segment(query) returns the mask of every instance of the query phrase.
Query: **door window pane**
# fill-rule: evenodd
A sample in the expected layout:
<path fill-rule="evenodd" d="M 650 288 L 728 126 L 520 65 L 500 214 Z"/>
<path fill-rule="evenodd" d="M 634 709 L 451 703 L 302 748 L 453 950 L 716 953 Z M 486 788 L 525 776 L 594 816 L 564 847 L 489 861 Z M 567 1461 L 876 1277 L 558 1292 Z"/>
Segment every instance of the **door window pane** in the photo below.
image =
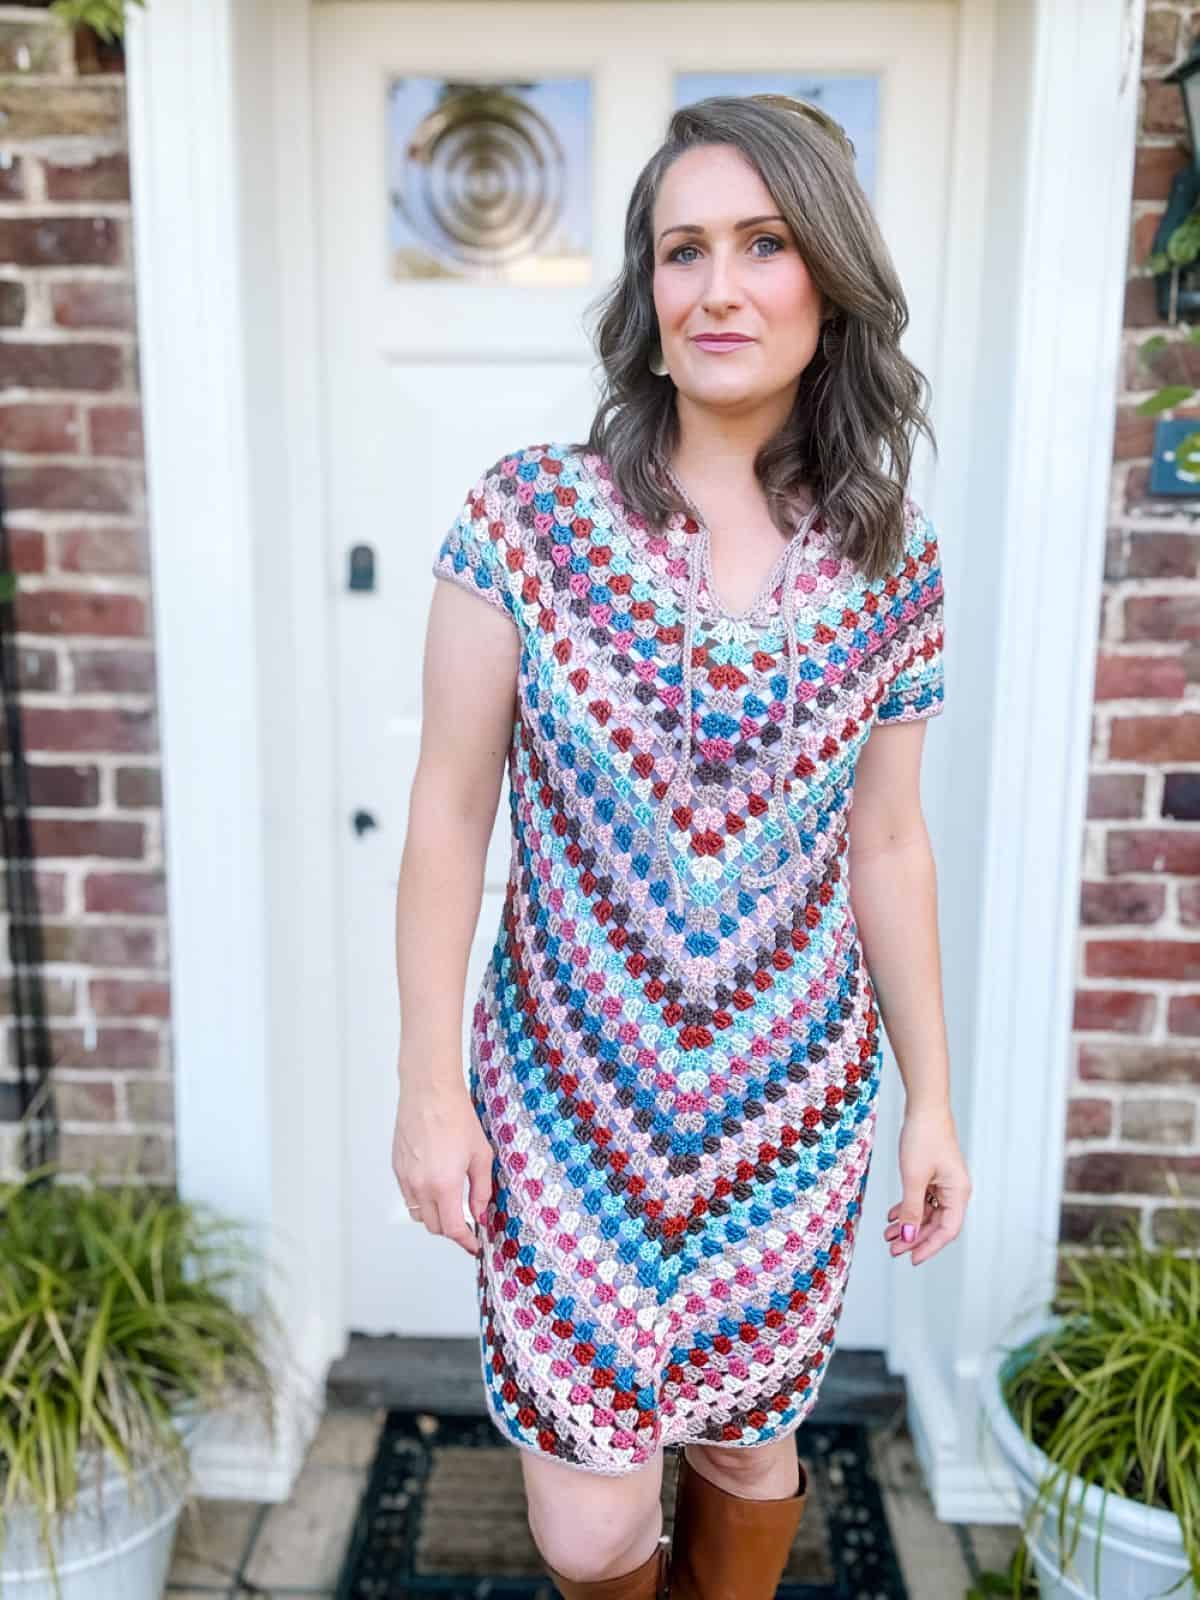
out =
<path fill-rule="evenodd" d="M 787 94 L 815 105 L 838 121 L 856 149 L 856 174 L 870 202 L 875 203 L 879 113 L 879 83 L 876 75 L 815 74 L 768 72 L 719 72 L 682 72 L 675 76 L 676 106 L 683 106 L 714 95 L 744 95 L 767 92 Z"/>
<path fill-rule="evenodd" d="M 562 77 L 520 82 L 462 81 L 407 75 L 393 79 L 388 92 L 389 237 L 393 275 L 398 278 L 460 278 L 545 284 L 590 282 L 591 272 L 592 119 L 591 82 L 585 77 Z"/>

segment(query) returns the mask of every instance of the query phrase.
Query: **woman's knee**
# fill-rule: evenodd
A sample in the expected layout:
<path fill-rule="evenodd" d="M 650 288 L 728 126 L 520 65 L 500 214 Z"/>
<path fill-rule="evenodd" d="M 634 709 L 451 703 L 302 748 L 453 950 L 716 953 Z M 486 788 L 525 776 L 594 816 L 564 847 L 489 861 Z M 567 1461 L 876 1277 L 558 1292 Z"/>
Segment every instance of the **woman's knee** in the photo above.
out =
<path fill-rule="evenodd" d="M 799 1484 L 800 1472 L 795 1439 L 790 1437 L 755 1446 L 710 1446 L 690 1442 L 685 1448 L 689 1464 L 709 1480 L 733 1493 L 758 1498 L 780 1498 L 795 1493 Z"/>
<path fill-rule="evenodd" d="M 550 1460 L 542 1461 L 531 1457 L 523 1464 L 530 1531 L 544 1562 L 567 1578 L 587 1581 L 621 1574 L 641 1564 L 653 1552 L 662 1530 L 661 1496 L 662 1453 L 633 1473 L 611 1476 L 584 1471 Z"/>

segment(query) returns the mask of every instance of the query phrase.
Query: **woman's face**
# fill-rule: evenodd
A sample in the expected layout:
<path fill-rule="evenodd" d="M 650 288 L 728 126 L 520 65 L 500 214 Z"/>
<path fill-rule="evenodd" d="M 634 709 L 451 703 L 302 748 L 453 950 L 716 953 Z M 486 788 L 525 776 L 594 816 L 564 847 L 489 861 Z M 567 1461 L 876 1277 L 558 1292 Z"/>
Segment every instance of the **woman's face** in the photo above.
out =
<path fill-rule="evenodd" d="M 759 173 L 738 150 L 725 144 L 691 148 L 672 163 L 662 180 L 652 219 L 654 250 L 653 292 L 665 365 L 679 391 L 697 404 L 718 407 L 753 405 L 794 388 L 818 347 L 824 300 L 810 276 L 790 230 Z M 705 335 L 742 335 L 738 341 L 703 343 Z"/>

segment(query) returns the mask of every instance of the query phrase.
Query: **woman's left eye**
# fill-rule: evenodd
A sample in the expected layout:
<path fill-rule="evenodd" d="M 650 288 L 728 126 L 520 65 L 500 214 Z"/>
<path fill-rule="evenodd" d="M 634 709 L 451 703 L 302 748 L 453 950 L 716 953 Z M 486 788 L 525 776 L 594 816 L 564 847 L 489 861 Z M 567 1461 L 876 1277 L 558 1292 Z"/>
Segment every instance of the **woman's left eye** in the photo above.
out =
<path fill-rule="evenodd" d="M 771 257 L 787 248 L 786 241 L 778 236 L 769 234 L 755 236 L 752 242 L 752 248 L 762 243 L 768 243 L 776 247 L 764 253 L 756 251 L 760 258 L 765 259 Z M 692 244 L 681 244 L 670 250 L 666 258 L 667 262 L 678 262 L 684 265 L 692 264 L 682 258 L 685 252 L 696 252 L 698 247 Z"/>

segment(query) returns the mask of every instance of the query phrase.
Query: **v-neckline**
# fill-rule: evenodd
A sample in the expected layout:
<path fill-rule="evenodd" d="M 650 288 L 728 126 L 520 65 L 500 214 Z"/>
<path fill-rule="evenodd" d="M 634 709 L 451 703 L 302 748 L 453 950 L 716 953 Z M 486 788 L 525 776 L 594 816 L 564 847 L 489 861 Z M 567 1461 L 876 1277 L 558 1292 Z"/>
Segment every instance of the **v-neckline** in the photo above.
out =
<path fill-rule="evenodd" d="M 764 576 L 750 602 L 741 610 L 734 610 L 723 602 L 714 579 L 711 564 L 711 532 L 701 512 L 669 463 L 662 462 L 664 473 L 685 502 L 697 527 L 696 538 L 700 540 L 701 576 L 711 609 L 720 617 L 733 623 L 749 621 L 773 594 L 787 568 L 789 557 L 797 543 L 806 544 L 820 516 L 812 508 L 805 513 Z"/>

